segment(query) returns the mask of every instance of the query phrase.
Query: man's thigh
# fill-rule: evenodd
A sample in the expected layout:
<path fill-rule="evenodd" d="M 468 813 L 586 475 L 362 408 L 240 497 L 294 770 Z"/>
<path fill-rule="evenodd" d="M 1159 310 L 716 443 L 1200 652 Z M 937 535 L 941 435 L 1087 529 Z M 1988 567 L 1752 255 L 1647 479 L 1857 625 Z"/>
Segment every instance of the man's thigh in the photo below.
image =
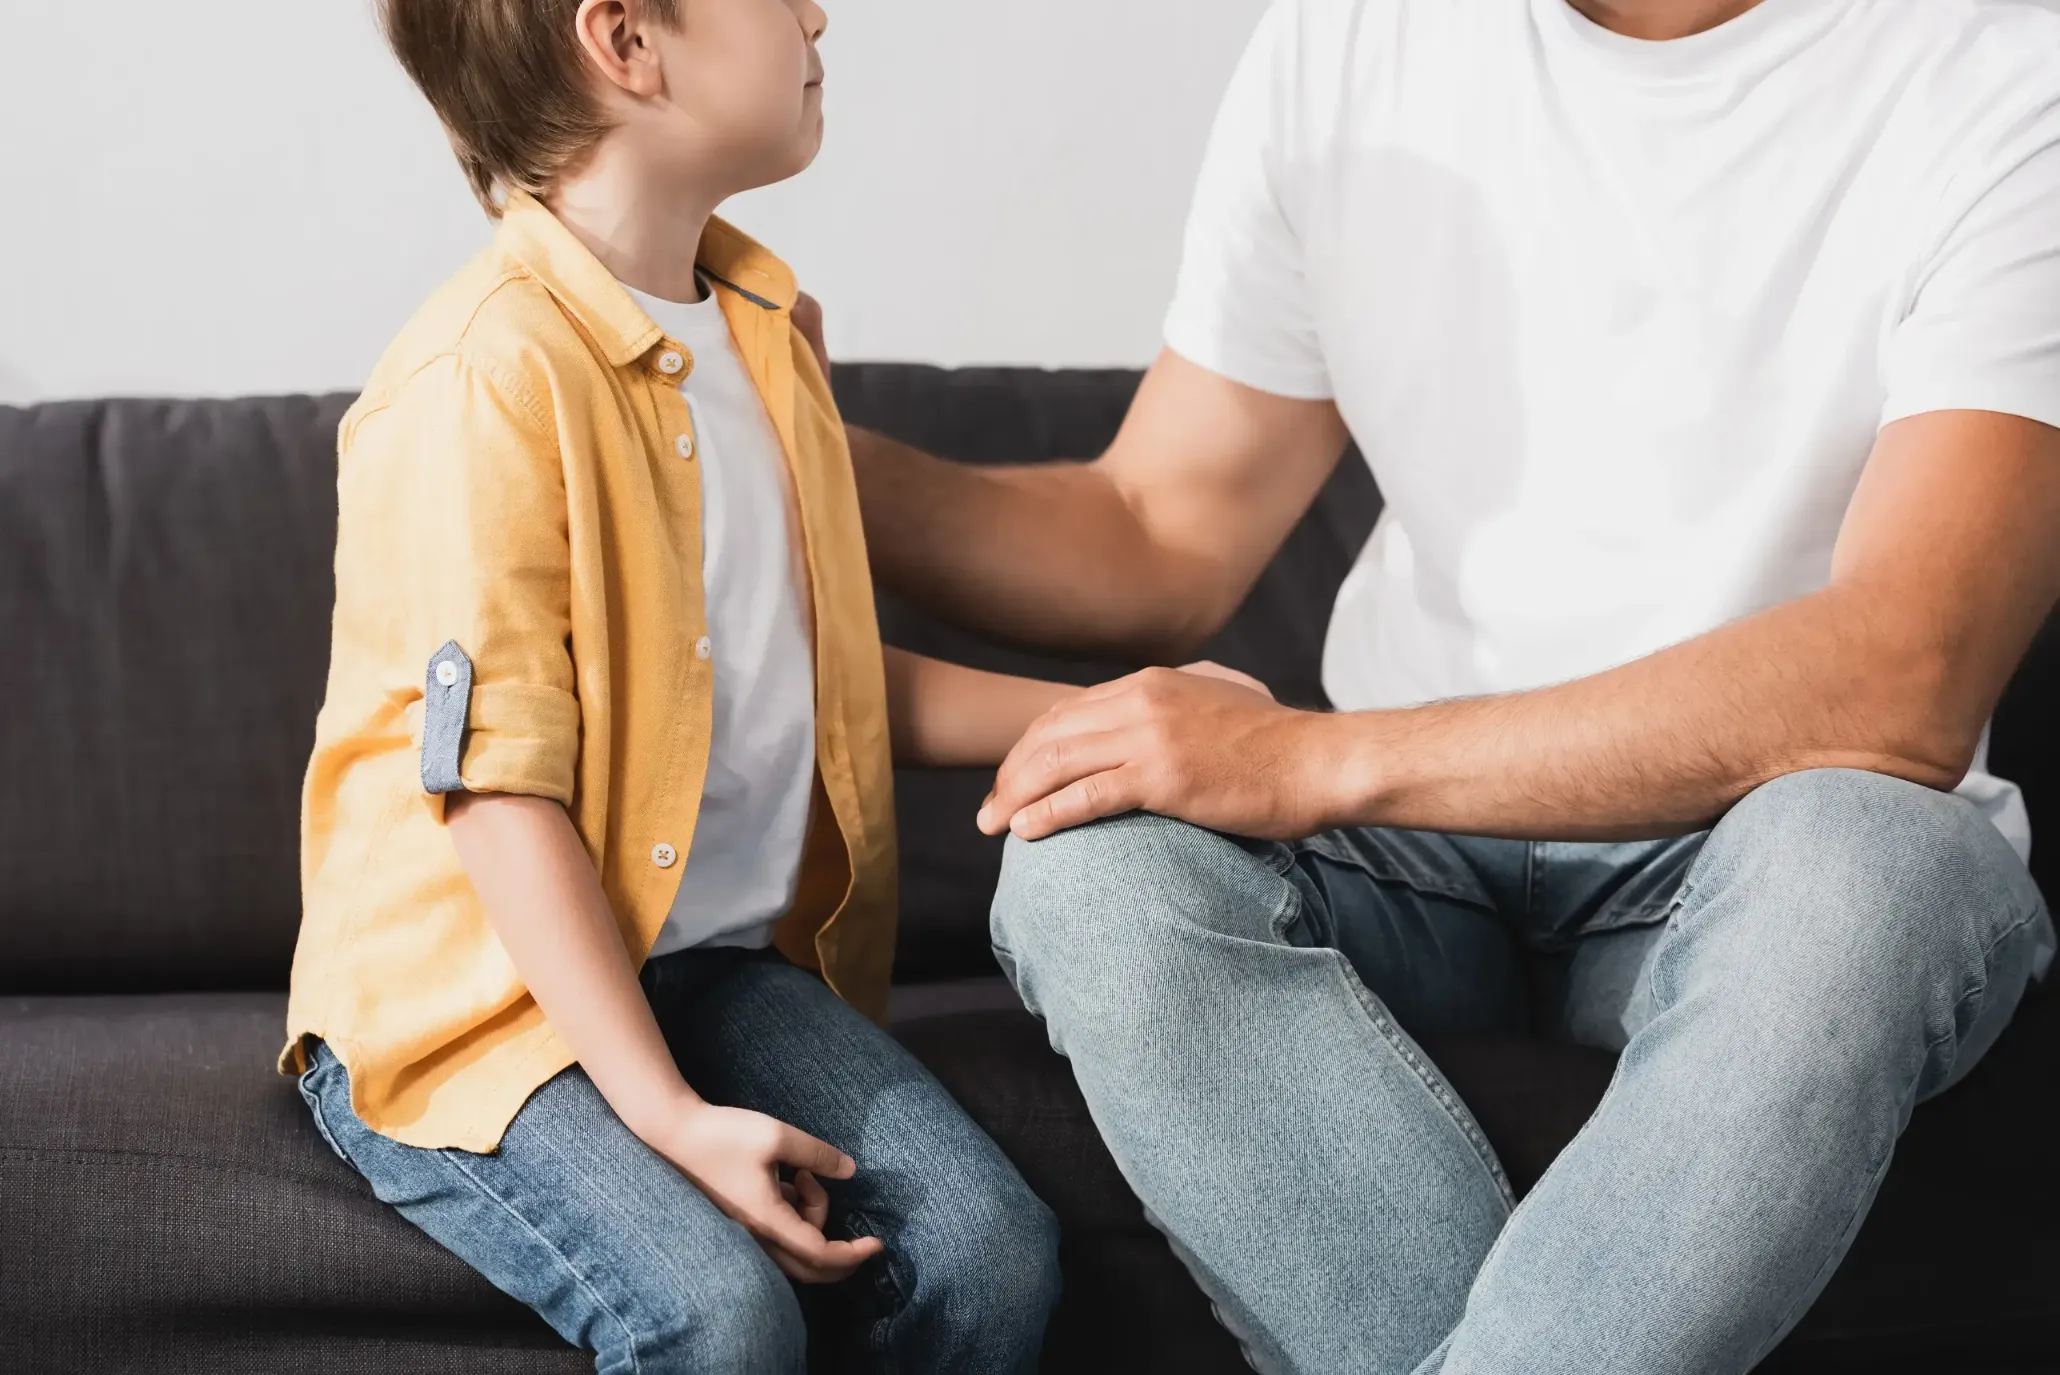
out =
<path fill-rule="evenodd" d="M 1303 893 L 1302 919 L 1289 935 L 1313 945 L 1328 945 L 1345 955 L 1364 984 L 1412 1035 L 1521 1034 L 1526 1028 L 1526 992 L 1511 931 L 1510 910 L 1520 903 L 1526 859 L 1523 843 L 1397 830 L 1359 828 L 1329 833 L 1292 847 L 1291 879 Z"/>

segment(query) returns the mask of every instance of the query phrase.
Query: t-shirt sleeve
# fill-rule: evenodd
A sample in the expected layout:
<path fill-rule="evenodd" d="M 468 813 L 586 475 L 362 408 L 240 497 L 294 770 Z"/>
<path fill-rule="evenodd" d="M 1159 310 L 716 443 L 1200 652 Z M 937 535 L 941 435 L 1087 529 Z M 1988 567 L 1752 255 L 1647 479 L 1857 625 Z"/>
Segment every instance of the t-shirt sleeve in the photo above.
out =
<path fill-rule="evenodd" d="M 2060 427 L 2060 122 L 2049 121 L 2050 135 L 1985 189 L 1952 227 L 1921 272 L 1908 311 L 1889 337 L 1885 362 L 1886 398 L 1882 424 L 1923 413 L 1949 409 L 1992 410 Z"/>
<path fill-rule="evenodd" d="M 568 510 L 559 445 L 536 405 L 460 357 L 446 355 L 404 383 L 389 404 L 367 414 L 346 439 L 339 477 L 338 616 L 354 633 L 338 636 L 338 653 L 353 656 L 342 671 L 371 678 L 388 700 L 407 703 L 427 793 L 507 793 L 573 800 L 580 735 L 580 711 L 569 647 L 571 597 Z"/>
<path fill-rule="evenodd" d="M 1278 0 L 1262 20 L 1225 94 L 1204 159 L 1186 231 L 1182 265 L 1164 331 L 1170 349 L 1208 370 L 1258 390 L 1299 399 L 1328 399 L 1334 394 L 1315 325 L 1305 271 L 1292 169 L 1307 162 L 1290 144 L 1296 132 L 1293 103 L 1297 96 L 1296 0 Z"/>

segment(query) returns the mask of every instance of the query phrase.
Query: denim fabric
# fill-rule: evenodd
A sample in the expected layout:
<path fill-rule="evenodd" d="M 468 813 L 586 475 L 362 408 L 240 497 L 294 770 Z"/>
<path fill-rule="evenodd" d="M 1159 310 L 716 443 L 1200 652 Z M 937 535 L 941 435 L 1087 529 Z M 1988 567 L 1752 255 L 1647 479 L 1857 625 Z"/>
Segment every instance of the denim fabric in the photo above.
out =
<path fill-rule="evenodd" d="M 1056 1222 L 1003 1156 L 924 1069 L 888 1035 L 772 952 L 695 949 L 649 962 L 642 983 L 684 1075 L 710 1101 L 769 1113 L 847 1151 L 859 1166 L 854 1180 L 830 1183 L 833 1234 L 880 1236 L 887 1252 L 850 1282 L 868 1316 L 868 1351 L 876 1368 L 901 1372 L 1027 1372 L 1035 1369 L 1046 1319 L 1057 1295 Z M 580 1069 L 566 1070 L 537 1091 L 493 1155 L 406 1147 L 369 1131 L 353 1113 L 347 1071 L 323 1045 L 301 1085 L 324 1139 L 393 1207 L 508 1293 L 535 1308 L 565 1339 L 596 1353 L 600 1373 L 797 1372 L 805 1368 L 806 1332 L 797 1292 L 748 1235 L 622 1125 Z"/>
<path fill-rule="evenodd" d="M 1705 836 L 1632 845 L 1535 844 L 1386 831 L 1346 831 L 1292 846 L 1241 841 L 1140 814 L 1010 848 L 991 924 L 997 955 L 1074 1069 L 1095 1120 L 1127 1176 L 1260 1371 L 1528 1375 L 1747 1371 L 1813 1302 L 1863 1220 L 1913 1105 L 1961 1077 L 1992 1043 L 2053 954 L 2054 930 L 2030 874 L 1997 831 L 1965 800 L 1872 774 L 1823 770 L 1783 778 L 1751 794 Z M 1485 1137 L 1411 1033 L 1529 1031 L 1622 1050 L 1615 1079 L 1596 1115 L 1519 1207 Z"/>

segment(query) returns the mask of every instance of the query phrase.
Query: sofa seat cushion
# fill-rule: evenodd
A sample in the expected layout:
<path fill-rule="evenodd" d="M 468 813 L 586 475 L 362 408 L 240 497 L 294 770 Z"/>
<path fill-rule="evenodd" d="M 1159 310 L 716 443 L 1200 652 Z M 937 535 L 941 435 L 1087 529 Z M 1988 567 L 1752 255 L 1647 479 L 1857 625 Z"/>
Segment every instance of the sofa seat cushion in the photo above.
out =
<path fill-rule="evenodd" d="M 366 1185 L 322 1144 L 291 1084 L 271 1071 L 284 1021 L 284 995 L 233 994 L 0 999 L 0 1191 L 8 1235 L 0 1251 L 0 1369 L 116 1368 L 174 1358 L 179 1366 L 227 1348 L 260 1353 L 273 1338 L 295 1340 L 329 1326 L 346 1335 L 373 1318 L 361 1369 L 403 1369 L 414 1344 L 492 1349 L 499 1370 L 573 1371 L 585 1368 L 540 1321 L 371 1198 Z"/>
<path fill-rule="evenodd" d="M 156 1368 L 266 1371 L 319 1335 L 318 1370 L 461 1369 L 570 1372 L 588 1367 L 537 1320 L 385 1208 L 320 1141 L 289 1082 L 270 1071 L 284 1008 L 281 995 L 233 994 L 0 999 L 0 1313 L 0 1369 Z M 1768 1368 L 1818 1370 L 1927 1352 L 1981 1370 L 2047 1354 L 2060 1318 L 2060 1177 L 2047 1157 L 2050 1046 L 2060 1028 L 2060 998 L 2038 998 L 1979 1070 L 1942 1102 L 1919 1111 L 1868 1227 L 1816 1310 Z M 1005 985 L 996 980 L 901 990 L 896 1031 L 1007 1151 L 1064 1223 L 1068 1290 L 1052 1331 L 1050 1369 L 1238 1370 L 1235 1351 L 1144 1216 L 1099 1140 L 1067 1067 Z M 1474 1110 L 1520 1187 L 1528 1187 L 1577 1130 L 1609 1082 L 1609 1056 L 1529 1042 L 1427 1042 Z"/>

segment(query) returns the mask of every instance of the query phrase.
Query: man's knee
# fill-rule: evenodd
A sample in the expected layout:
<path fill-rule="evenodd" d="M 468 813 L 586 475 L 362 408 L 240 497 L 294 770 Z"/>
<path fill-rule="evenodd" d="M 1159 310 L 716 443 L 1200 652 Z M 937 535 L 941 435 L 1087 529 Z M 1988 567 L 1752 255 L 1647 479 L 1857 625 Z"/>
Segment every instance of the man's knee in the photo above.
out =
<path fill-rule="evenodd" d="M 1032 843 L 1010 840 L 993 909 L 991 932 L 997 956 L 1031 1009 L 1051 1020 L 1060 1002 L 1144 1016 L 1199 987 L 1195 964 L 1233 941 L 1270 939 L 1291 896 L 1291 887 L 1255 849 L 1216 833 L 1150 814 L 1132 814 L 1069 831 Z"/>
<path fill-rule="evenodd" d="M 1090 964 L 1148 953 L 1175 926 L 1237 924 L 1255 907 L 1277 901 L 1282 881 L 1251 849 L 1219 834 L 1155 815 L 1135 813 L 1094 823 L 1032 843 L 1010 838 L 992 911 L 992 936 L 998 952 L 1006 959 L 1043 961 L 1053 956 Z"/>
<path fill-rule="evenodd" d="M 1936 979 L 1977 971 L 1998 934 L 2037 911 L 2038 893 L 2013 850 L 1982 814 L 1963 798 L 1876 773 L 1819 769 L 1781 777 L 1745 797 L 1717 827 L 1687 880 L 1687 901 L 1716 911 L 1755 947 L 1764 969 L 1788 967 L 1808 976 L 1870 986 L 1886 1000 L 1898 988 L 1937 987 Z"/>

